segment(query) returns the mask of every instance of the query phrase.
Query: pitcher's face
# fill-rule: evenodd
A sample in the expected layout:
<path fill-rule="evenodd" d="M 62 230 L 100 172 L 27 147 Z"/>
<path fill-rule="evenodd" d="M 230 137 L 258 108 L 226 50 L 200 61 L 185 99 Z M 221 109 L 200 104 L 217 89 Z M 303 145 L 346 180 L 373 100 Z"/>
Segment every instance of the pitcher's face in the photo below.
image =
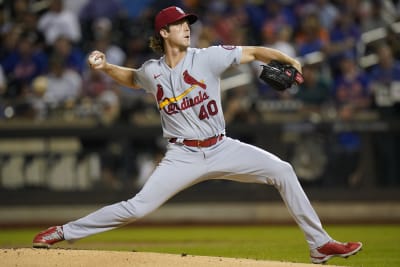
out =
<path fill-rule="evenodd" d="M 190 27 L 188 22 L 186 19 L 182 20 L 181 20 L 169 25 L 169 31 L 163 30 L 161 32 L 162 36 L 165 40 L 166 44 L 173 47 L 176 46 L 185 49 L 189 47 L 190 45 Z"/>

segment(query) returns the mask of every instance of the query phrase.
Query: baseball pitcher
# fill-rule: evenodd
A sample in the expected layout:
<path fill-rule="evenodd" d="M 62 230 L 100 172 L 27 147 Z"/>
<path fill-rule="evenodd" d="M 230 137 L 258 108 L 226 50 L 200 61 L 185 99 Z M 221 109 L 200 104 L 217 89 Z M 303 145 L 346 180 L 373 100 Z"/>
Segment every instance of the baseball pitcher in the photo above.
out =
<path fill-rule="evenodd" d="M 155 34 L 150 41 L 150 48 L 163 54 L 162 58 L 145 61 L 138 70 L 109 64 L 103 52 L 93 51 L 87 60 L 92 69 L 102 71 L 122 85 L 135 89 L 144 88 L 148 93 L 153 94 L 160 113 L 163 136 L 169 141 L 166 154 L 138 194 L 128 200 L 104 207 L 84 217 L 60 226 L 53 226 L 35 236 L 33 240 L 33 248 L 47 248 L 57 242 L 64 240 L 72 241 L 129 224 L 152 212 L 181 190 L 200 182 L 211 179 L 224 179 L 241 182 L 271 185 L 278 190 L 290 213 L 304 234 L 310 249 L 311 262 L 322 263 L 335 256 L 347 257 L 358 252 L 363 245 L 359 242 L 340 243 L 331 238 L 323 228 L 319 219 L 303 190 L 291 165 L 267 151 L 231 138 L 226 135 L 224 117 L 221 102 L 220 75 L 232 65 L 244 64 L 256 60 L 267 64 L 274 60 L 291 66 L 301 75 L 301 64 L 296 60 L 276 50 L 264 47 L 244 46 L 216 46 L 200 49 L 190 47 L 190 25 L 196 22 L 197 16 L 193 14 L 188 14 L 178 7 L 172 6 L 160 11 L 155 18 Z"/>

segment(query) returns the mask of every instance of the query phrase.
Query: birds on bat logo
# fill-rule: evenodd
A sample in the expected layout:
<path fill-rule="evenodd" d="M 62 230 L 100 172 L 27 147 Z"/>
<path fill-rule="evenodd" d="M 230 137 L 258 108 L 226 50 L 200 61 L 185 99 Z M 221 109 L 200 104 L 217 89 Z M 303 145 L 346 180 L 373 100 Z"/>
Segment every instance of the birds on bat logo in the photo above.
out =
<path fill-rule="evenodd" d="M 199 91 L 197 95 L 188 96 L 190 92 L 192 92 L 197 86 L 205 90 L 206 90 L 207 86 L 203 81 L 199 81 L 191 75 L 189 73 L 186 69 L 182 74 L 184 82 L 190 85 L 190 87 L 184 90 L 180 95 L 173 97 L 166 97 L 164 94 L 164 90 L 161 84 L 157 84 L 157 90 L 156 97 L 160 110 L 164 110 L 168 114 L 170 115 L 178 113 L 179 110 L 184 110 L 191 107 L 195 106 L 201 103 L 205 100 L 209 98 L 208 93 L 201 91 L 203 90 Z"/>

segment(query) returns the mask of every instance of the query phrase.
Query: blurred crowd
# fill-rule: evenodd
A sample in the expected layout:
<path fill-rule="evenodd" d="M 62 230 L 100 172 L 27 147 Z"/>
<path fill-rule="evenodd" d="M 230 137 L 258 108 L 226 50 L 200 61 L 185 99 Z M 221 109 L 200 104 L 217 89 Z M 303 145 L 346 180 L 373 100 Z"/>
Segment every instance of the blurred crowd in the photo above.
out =
<path fill-rule="evenodd" d="M 89 70 L 86 63 L 87 55 L 93 50 L 103 51 L 110 63 L 138 68 L 146 59 L 159 57 L 148 48 L 148 39 L 153 33 L 153 18 L 160 9 L 172 5 L 181 6 L 186 12 L 198 14 L 200 21 L 192 25 L 192 47 L 205 47 L 222 44 L 231 45 L 260 45 L 278 49 L 302 61 L 305 83 L 283 93 L 277 93 L 259 80 L 260 64 L 256 63 L 228 71 L 223 78 L 246 77 L 238 82 L 228 84 L 224 89 L 226 119 L 228 124 L 232 122 L 258 122 L 272 111 L 284 112 L 295 109 L 296 114 L 308 113 L 311 120 L 319 120 L 325 113 L 328 118 L 347 121 L 356 118 L 382 118 L 395 121 L 400 116 L 400 0 L 281 0 L 273 1 L 251 0 L 101 0 L 0 0 L 0 120 L 19 118 L 36 120 L 96 118 L 101 123 L 127 122 L 142 124 L 159 120 L 152 96 L 117 85 L 101 72 Z M 347 154 L 359 153 L 360 138 L 357 134 L 344 132 L 336 137 L 341 148 Z M 381 144 L 381 153 L 386 154 L 389 144 Z M 347 157 L 339 157 L 343 161 L 347 161 Z"/>
<path fill-rule="evenodd" d="M 297 100 L 297 106 L 309 111 L 333 104 L 341 118 L 347 118 L 359 110 L 378 109 L 385 117 L 398 115 L 400 68 L 398 60 L 400 56 L 400 27 L 398 23 L 400 6 L 399 1 L 357 0 L 284 0 L 274 1 L 240 0 L 218 0 L 210 1 L 188 0 L 176 1 L 144 0 L 140 1 L 116 0 L 99 1 L 91 0 L 0 0 L 0 40 L 0 118 L 24 117 L 38 119 L 65 115 L 78 117 L 95 116 L 107 123 L 122 119 L 140 123 L 148 120 L 143 118 L 149 112 L 151 116 L 154 109 L 148 96 L 119 86 L 100 73 L 88 70 L 86 63 L 87 54 L 94 49 L 104 51 L 111 63 L 137 68 L 147 59 L 157 57 L 148 47 L 148 39 L 153 33 L 153 19 L 158 10 L 170 5 L 180 6 L 186 11 L 199 15 L 200 21 L 192 26 L 192 46 L 203 47 L 220 44 L 239 45 L 262 45 L 275 48 L 302 60 L 304 66 L 305 84 L 283 94 L 277 94 L 258 79 L 260 64 L 244 67 L 240 71 L 251 75 L 250 81 L 243 85 L 232 85 L 225 97 L 232 100 L 227 102 L 227 120 L 257 120 L 263 110 L 262 105 L 257 105 L 256 100 Z"/>

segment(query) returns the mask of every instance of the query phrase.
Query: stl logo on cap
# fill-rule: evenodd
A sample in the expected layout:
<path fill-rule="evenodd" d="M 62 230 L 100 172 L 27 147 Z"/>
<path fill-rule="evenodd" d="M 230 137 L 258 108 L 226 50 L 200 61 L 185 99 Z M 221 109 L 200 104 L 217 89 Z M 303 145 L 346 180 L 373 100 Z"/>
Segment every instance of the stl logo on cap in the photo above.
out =
<path fill-rule="evenodd" d="M 177 7 L 175 7 L 177 11 L 181 13 L 181 14 L 185 14 L 185 13 L 181 8 Z"/>

